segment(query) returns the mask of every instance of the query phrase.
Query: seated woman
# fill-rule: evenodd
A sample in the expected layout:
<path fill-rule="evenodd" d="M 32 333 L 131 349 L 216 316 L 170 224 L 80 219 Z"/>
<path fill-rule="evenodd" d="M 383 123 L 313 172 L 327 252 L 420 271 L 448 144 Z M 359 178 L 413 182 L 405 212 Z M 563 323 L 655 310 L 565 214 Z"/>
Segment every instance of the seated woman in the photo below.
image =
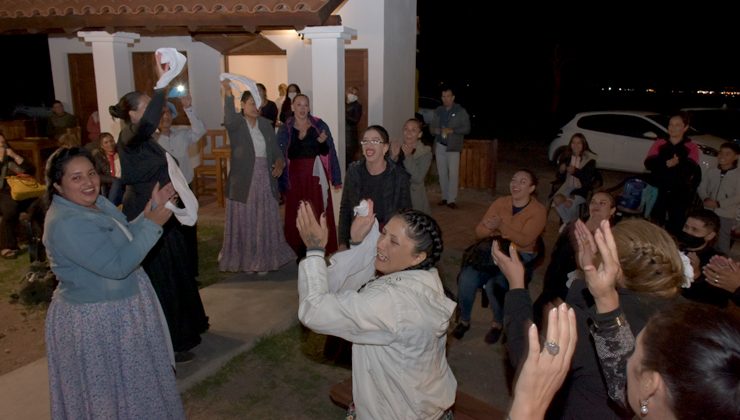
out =
<path fill-rule="evenodd" d="M 429 214 L 431 211 L 426 191 L 425 179 L 430 167 L 433 157 L 431 147 L 424 144 L 421 142 L 423 123 L 415 118 L 411 118 L 404 123 L 403 132 L 403 138 L 401 143 L 391 143 L 391 159 L 398 164 L 403 166 L 410 176 L 410 186 L 411 204 L 413 208 Z"/>
<path fill-rule="evenodd" d="M 116 147 L 115 139 L 111 133 L 106 132 L 99 135 L 99 148 L 93 155 L 95 162 L 95 166 L 101 180 L 101 194 L 109 199 L 116 206 L 120 205 L 123 197 L 123 189 L 120 178 L 121 174 L 121 168 L 120 159 Z"/>
<path fill-rule="evenodd" d="M 48 197 L 51 202 L 45 221 L 43 242 L 46 247 L 51 269 L 59 281 L 47 314 L 45 339 L 47 349 L 52 418 L 163 418 L 172 419 L 185 418 L 174 372 L 174 359 L 160 305 L 147 275 L 141 267 L 141 263 L 159 239 L 172 212 L 165 207 L 167 200 L 174 200 L 175 192 L 170 183 L 161 189 L 157 183 L 141 215 L 129 222 L 121 212 L 99 193 L 100 180 L 88 151 L 75 147 L 58 149 L 50 158 L 47 167 Z"/>
<path fill-rule="evenodd" d="M 304 325 L 319 333 L 336 335 L 354 343 L 352 363 L 354 408 L 358 419 L 439 419 L 447 415 L 455 400 L 457 383 L 446 361 L 446 331 L 456 304 L 446 297 L 435 265 L 442 254 L 443 246 L 440 228 L 433 218 L 415 210 L 401 210 L 389 220 L 381 233 L 374 215 L 372 202 L 368 202 L 368 216 L 356 216 L 351 228 L 352 242 L 358 245 L 332 256 L 331 265 L 327 267 L 324 250 L 328 234 L 326 215 L 322 215 L 318 224 L 309 203 L 301 203 L 296 224 L 309 252 L 299 265 L 299 318 Z"/>
<path fill-rule="evenodd" d="M 33 168 L 23 157 L 13 151 L 10 147 L 4 135 L 0 132 L 0 257 L 7 259 L 16 259 L 19 250 L 17 241 L 16 232 L 19 222 L 19 216 L 22 209 L 28 206 L 34 200 L 27 200 L 24 202 L 19 202 L 14 200 L 11 195 L 10 188 L 5 179 L 8 176 L 32 172 Z"/>
<path fill-rule="evenodd" d="M 476 237 L 480 239 L 498 237 L 510 240 L 516 247 L 522 260 L 525 264 L 533 260 L 537 255 L 536 245 L 537 239 L 543 232 L 546 224 L 546 209 L 536 198 L 535 192 L 537 184 L 537 177 L 530 170 L 522 169 L 514 174 L 509 185 L 511 195 L 499 198 L 493 202 L 475 229 Z M 504 295 L 509 286 L 505 277 L 497 267 L 486 271 L 464 264 L 458 279 L 458 300 L 460 307 L 460 321 L 453 332 L 454 337 L 461 339 L 470 327 L 471 313 L 477 290 L 484 286 L 490 302 L 493 315 L 492 325 L 485 337 L 485 341 L 490 344 L 497 342 L 502 332 L 503 313 L 502 312 Z"/>
<path fill-rule="evenodd" d="M 622 270 L 617 291 L 624 308 L 624 312 L 636 334 L 642 329 L 652 314 L 681 300 L 679 289 L 688 282 L 684 274 L 684 265 L 674 240 L 665 230 L 644 220 L 622 220 L 614 229 L 614 240 Z M 575 279 L 571 285 L 566 301 L 575 311 L 579 338 L 571 368 L 562 390 L 548 410 L 548 418 L 579 418 L 585 413 L 594 418 L 605 419 L 631 418 L 631 414 L 610 402 L 593 344 L 587 338 L 593 323 L 592 308 L 597 297 L 583 279 Z M 514 366 L 518 366 L 525 352 L 526 332 L 531 320 L 531 301 L 528 291 L 524 288 L 523 269 L 511 270 L 508 257 L 499 252 L 494 252 L 494 259 L 510 281 L 511 288 L 506 297 L 504 312 L 504 324 L 507 337 L 507 353 Z M 578 262 L 587 280 L 593 268 L 593 256 L 597 245 L 584 245 L 591 234 L 582 221 L 577 221 L 576 234 L 579 249 Z M 596 237 L 604 236 L 601 232 L 609 221 L 602 221 Z"/>
<path fill-rule="evenodd" d="M 740 356 L 740 313 L 736 310 L 723 310 L 704 304 L 681 304 L 655 314 L 635 339 L 635 329 L 623 312 L 624 302 L 617 290 L 620 272 L 620 262 L 625 258 L 609 228 L 606 223 L 594 237 L 601 259 L 598 269 L 592 263 L 584 267 L 589 289 L 595 300 L 595 308 L 591 332 L 608 387 L 610 397 L 623 406 L 627 405 L 642 418 L 707 419 L 739 418 L 740 402 L 737 397 L 740 387 L 740 372 L 737 367 Z M 594 240 L 584 232 L 578 241 L 589 242 Z"/>
<path fill-rule="evenodd" d="M 548 266 L 545 273 L 542 292 L 534 304 L 534 311 L 535 321 L 540 325 L 540 316 L 547 307 L 551 304 L 556 306 L 565 301 L 569 287 L 575 278 L 583 278 L 583 274 L 577 265 L 576 258 L 577 244 L 575 234 L 575 222 L 565 225 L 554 246 Z M 605 192 L 596 192 L 589 203 L 589 214 L 585 224 L 589 231 L 595 232 L 602 220 L 611 220 L 616 210 L 616 203 L 614 197 Z"/>
<path fill-rule="evenodd" d="M 596 162 L 594 158 L 595 153 L 590 148 L 584 135 L 576 132 L 571 138 L 568 149 L 562 155 L 558 162 L 558 174 L 554 185 L 561 184 L 553 196 L 553 205 L 564 224 L 574 221 L 578 218 L 580 205 L 584 203 L 592 187 L 596 173 Z"/>
<path fill-rule="evenodd" d="M 347 173 L 340 206 L 338 234 L 339 245 L 343 250 L 349 246 L 350 236 L 350 227 L 352 223 L 353 209 L 364 199 L 369 199 L 373 201 L 376 212 L 376 216 L 382 228 L 397 210 L 411 207 L 411 201 L 409 189 L 409 174 L 390 159 L 385 156 L 389 149 L 389 134 L 382 126 L 374 125 L 367 128 L 363 134 L 361 142 L 363 158 L 351 164 Z"/>

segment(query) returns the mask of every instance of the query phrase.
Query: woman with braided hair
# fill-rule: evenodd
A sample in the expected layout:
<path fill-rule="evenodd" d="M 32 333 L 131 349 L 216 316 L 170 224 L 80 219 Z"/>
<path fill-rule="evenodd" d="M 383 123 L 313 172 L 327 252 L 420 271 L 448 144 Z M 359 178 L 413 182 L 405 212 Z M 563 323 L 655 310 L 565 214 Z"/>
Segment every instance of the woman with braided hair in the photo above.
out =
<path fill-rule="evenodd" d="M 570 286 L 566 301 L 575 311 L 578 337 L 571 367 L 561 390 L 548 410 L 548 418 L 590 418 L 609 419 L 632 418 L 634 414 L 621 403 L 618 387 L 612 387 L 612 377 L 605 384 L 602 368 L 613 361 L 600 362 L 596 351 L 609 353 L 611 349 L 598 347 L 606 345 L 588 339 L 589 334 L 603 333 L 628 324 L 636 337 L 652 315 L 685 300 L 680 295 L 681 287 L 687 285 L 684 263 L 675 242 L 664 229 L 646 220 L 623 220 L 611 230 L 607 221 L 602 221 L 596 234 L 592 234 L 582 221 L 577 221 L 575 234 L 578 242 L 578 265 L 585 273 L 586 279 L 575 279 Z M 511 286 L 504 304 L 504 329 L 507 336 L 507 351 L 513 365 L 517 366 L 526 355 L 527 331 L 532 313 L 529 292 L 524 288 L 523 269 L 512 270 L 510 260 L 494 253 L 494 259 L 505 274 Z M 617 280 L 609 286 L 619 300 L 620 308 L 606 307 L 600 303 L 606 287 L 600 287 L 591 280 L 599 262 L 595 260 L 596 244 L 594 236 L 603 238 L 607 229 L 617 252 L 621 269 Z M 626 375 L 625 367 L 623 363 L 615 372 Z M 599 267 L 598 272 L 600 276 L 603 268 Z"/>
<path fill-rule="evenodd" d="M 446 297 L 435 265 L 441 257 L 443 246 L 440 228 L 433 218 L 416 210 L 399 210 L 379 232 L 372 202 L 368 200 L 367 215 L 358 214 L 351 226 L 351 249 L 333 254 L 328 267 L 324 257 L 328 234 L 326 216 L 322 214 L 318 223 L 309 204 L 304 202 L 299 205 L 296 226 L 307 248 L 307 256 L 299 263 L 299 318 L 304 325 L 319 333 L 338 336 L 354 343 L 352 362 L 354 404 L 349 408 L 361 419 L 451 418 L 450 407 L 454 404 L 457 384 L 446 360 L 446 331 L 456 303 Z"/>

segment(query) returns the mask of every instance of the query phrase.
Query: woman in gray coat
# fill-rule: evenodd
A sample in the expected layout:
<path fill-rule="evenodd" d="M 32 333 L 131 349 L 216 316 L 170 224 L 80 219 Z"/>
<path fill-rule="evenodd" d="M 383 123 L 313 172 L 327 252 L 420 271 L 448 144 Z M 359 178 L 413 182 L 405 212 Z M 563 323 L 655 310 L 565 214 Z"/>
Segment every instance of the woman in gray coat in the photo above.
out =
<path fill-rule="evenodd" d="M 430 215 L 431 211 L 426 191 L 425 179 L 430 167 L 432 159 L 432 152 L 431 148 L 421 142 L 422 130 L 422 122 L 414 117 L 405 122 L 403 129 L 403 137 L 400 143 L 394 142 L 391 147 L 391 159 L 398 164 L 403 166 L 410 176 L 410 191 L 412 207 Z"/>
<path fill-rule="evenodd" d="M 221 271 L 244 271 L 252 273 L 266 274 L 295 259 L 295 255 L 286 242 L 279 214 L 277 180 L 285 166 L 271 122 L 261 116 L 251 92 L 245 91 L 241 98 L 242 114 L 236 112 L 229 80 L 225 80 L 221 85 L 225 97 L 224 114 L 224 123 L 229 135 L 231 151 L 230 170 L 226 186 L 227 205 L 223 247 L 219 256 L 219 267 Z"/>

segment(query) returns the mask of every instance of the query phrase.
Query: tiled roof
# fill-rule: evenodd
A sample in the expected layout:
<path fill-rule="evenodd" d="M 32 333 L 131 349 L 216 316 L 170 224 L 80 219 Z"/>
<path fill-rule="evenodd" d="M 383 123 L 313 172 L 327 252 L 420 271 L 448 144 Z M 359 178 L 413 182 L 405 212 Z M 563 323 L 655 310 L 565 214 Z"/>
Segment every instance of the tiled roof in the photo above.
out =
<path fill-rule="evenodd" d="M 190 31 L 211 31 L 222 32 L 229 27 L 239 28 L 243 31 L 258 30 L 262 28 L 295 27 L 301 28 L 310 25 L 323 25 L 343 0 L 220 0 L 213 1 L 195 0 L 0 0 L 0 33 L 57 32 L 69 32 L 102 28 L 114 30 L 128 30 L 139 27 L 155 32 L 159 30 L 170 32 L 186 28 Z"/>

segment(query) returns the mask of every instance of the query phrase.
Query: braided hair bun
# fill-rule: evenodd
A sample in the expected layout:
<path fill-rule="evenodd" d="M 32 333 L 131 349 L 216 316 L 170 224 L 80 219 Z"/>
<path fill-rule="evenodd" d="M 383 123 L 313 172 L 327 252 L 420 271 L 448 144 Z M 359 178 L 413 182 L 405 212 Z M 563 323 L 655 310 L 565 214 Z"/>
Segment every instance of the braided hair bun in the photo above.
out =
<path fill-rule="evenodd" d="M 430 216 L 420 211 L 412 209 L 400 209 L 393 217 L 399 217 L 404 221 L 407 226 L 407 234 L 410 239 L 415 242 L 415 249 L 417 253 L 426 252 L 426 259 L 417 265 L 408 268 L 408 270 L 418 269 L 427 270 L 434 267 L 441 257 L 443 250 L 443 243 L 441 230 L 437 222 Z"/>

